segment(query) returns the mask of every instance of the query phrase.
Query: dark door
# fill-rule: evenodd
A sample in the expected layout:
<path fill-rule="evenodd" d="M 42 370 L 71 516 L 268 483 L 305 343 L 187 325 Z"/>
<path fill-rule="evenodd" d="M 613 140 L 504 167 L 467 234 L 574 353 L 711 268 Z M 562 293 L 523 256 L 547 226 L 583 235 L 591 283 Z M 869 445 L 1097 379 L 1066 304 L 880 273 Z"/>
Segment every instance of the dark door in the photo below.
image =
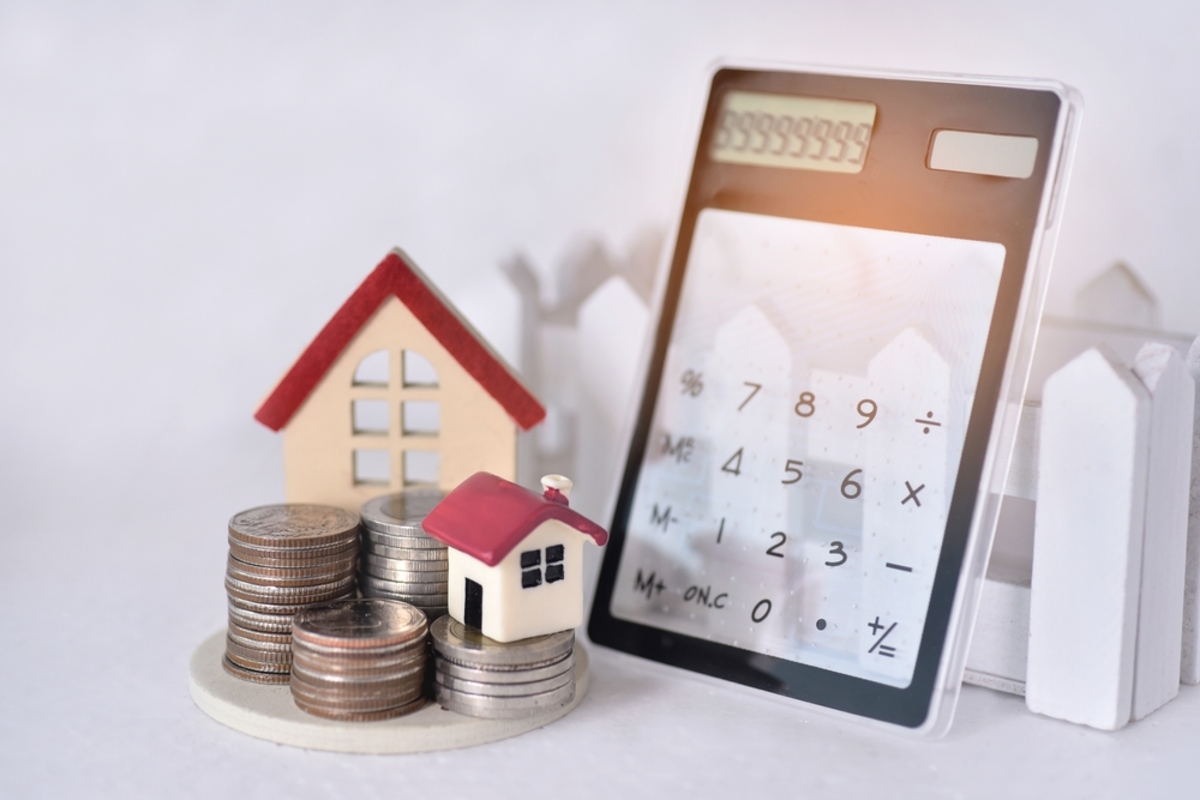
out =
<path fill-rule="evenodd" d="M 465 603 L 464 620 L 465 624 L 480 630 L 482 629 L 482 615 L 483 589 L 481 585 L 466 577 L 465 582 Z"/>

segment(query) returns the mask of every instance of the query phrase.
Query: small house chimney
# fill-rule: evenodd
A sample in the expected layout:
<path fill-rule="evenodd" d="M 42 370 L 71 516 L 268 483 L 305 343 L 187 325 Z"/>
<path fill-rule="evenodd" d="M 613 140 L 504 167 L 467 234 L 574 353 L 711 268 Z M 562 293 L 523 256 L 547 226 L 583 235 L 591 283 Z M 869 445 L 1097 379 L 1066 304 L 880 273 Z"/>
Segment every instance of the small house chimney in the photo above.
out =
<path fill-rule="evenodd" d="M 541 477 L 541 483 L 544 491 L 543 496 L 548 500 L 569 506 L 569 496 L 573 486 L 573 481 L 562 475 L 552 474 Z"/>

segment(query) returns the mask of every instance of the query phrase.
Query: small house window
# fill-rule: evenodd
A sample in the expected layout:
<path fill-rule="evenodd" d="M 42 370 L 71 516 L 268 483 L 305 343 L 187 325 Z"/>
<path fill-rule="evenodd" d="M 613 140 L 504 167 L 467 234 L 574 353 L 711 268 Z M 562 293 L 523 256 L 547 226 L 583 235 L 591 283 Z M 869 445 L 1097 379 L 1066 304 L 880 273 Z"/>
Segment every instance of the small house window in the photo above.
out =
<path fill-rule="evenodd" d="M 426 358 L 420 354 L 410 350 L 404 350 L 402 354 L 402 364 L 403 374 L 402 379 L 404 387 L 437 387 L 439 384 L 437 372 L 432 363 Z"/>
<path fill-rule="evenodd" d="M 539 549 L 521 552 L 520 559 L 522 588 L 533 588 L 541 585 L 543 581 L 542 560 L 542 553 Z M 564 546 L 559 544 L 546 548 L 545 555 L 546 566 L 544 575 L 546 583 L 553 583 L 564 579 Z"/>
<path fill-rule="evenodd" d="M 404 435 L 435 436 L 440 432 L 440 405 L 437 401 L 407 400 L 401 402 L 401 417 L 402 431 Z"/>
<path fill-rule="evenodd" d="M 391 483 L 391 451 L 383 449 L 354 449 L 353 454 L 353 472 L 355 484 L 379 485 L 386 486 Z"/>
<path fill-rule="evenodd" d="M 553 583 L 564 579 L 564 545 L 556 545 L 546 548 L 546 558 L 545 579 L 547 583 Z"/>
<path fill-rule="evenodd" d="M 386 400 L 366 399 L 356 399 L 352 401 L 352 429 L 354 434 L 385 435 L 389 432 L 389 404 Z"/>
<path fill-rule="evenodd" d="M 359 386 L 381 386 L 386 387 L 390 381 L 389 351 L 385 350 L 377 350 L 364 357 L 357 366 L 353 378 L 353 384 Z"/>

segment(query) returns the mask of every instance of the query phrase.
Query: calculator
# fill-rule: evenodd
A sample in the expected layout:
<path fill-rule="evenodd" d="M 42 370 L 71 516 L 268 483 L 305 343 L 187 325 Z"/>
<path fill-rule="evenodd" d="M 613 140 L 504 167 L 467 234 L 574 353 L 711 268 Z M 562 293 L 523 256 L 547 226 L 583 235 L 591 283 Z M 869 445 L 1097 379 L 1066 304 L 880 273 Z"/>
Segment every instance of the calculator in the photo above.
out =
<path fill-rule="evenodd" d="M 1076 92 L 1056 82 L 725 66 L 714 72 L 681 218 L 661 277 L 656 322 L 641 374 L 644 381 L 588 629 L 593 642 L 641 657 L 901 730 L 938 735 L 951 723 L 1027 375 L 1061 210 L 1080 103 Z"/>

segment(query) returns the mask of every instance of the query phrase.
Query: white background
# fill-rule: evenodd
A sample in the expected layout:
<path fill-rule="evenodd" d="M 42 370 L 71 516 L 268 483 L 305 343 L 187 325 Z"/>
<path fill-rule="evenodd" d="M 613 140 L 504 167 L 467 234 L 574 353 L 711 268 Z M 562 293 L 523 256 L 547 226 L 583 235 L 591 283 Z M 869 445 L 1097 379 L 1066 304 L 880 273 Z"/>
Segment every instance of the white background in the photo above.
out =
<path fill-rule="evenodd" d="M 1200 273 L 1196 261 L 1200 110 L 1200 6 L 1187 2 L 686 2 L 569 4 L 349 3 L 58 4 L 9 0 L 0 6 L 0 590 L 0 796 L 349 796 L 509 795 L 558 797 L 564 787 L 607 796 L 976 796 L 1132 794 L 1147 783 L 1161 796 L 1193 794 L 1200 778 L 1200 692 L 1188 688 L 1170 707 L 1114 736 L 1030 716 L 1018 699 L 972 689 L 949 740 L 928 746 L 835 729 L 795 709 L 695 683 L 605 652 L 594 653 L 594 692 L 576 713 L 551 728 L 510 742 L 448 754 L 398 758 L 334 756 L 276 747 L 228 731 L 197 712 L 186 694 L 186 662 L 194 646 L 224 623 L 224 523 L 234 511 L 282 499 L 281 442 L 250 419 L 258 400 L 389 247 L 402 245 L 506 354 L 515 357 L 515 300 L 494 265 L 520 249 L 546 270 L 581 234 L 597 235 L 621 252 L 644 226 L 670 224 L 686 179 L 710 62 L 724 55 L 840 65 L 1058 78 L 1081 89 L 1087 106 L 1049 307 L 1069 314 L 1073 292 L 1117 258 L 1128 259 L 1158 295 L 1167 328 L 1200 332 Z"/>

